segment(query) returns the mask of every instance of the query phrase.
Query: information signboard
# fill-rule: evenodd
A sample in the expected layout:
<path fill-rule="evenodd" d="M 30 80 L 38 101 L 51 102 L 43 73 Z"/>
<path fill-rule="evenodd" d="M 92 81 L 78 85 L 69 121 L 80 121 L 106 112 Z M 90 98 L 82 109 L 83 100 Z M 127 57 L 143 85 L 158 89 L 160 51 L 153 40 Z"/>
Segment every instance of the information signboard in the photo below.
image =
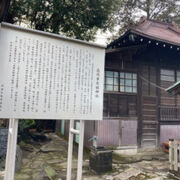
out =
<path fill-rule="evenodd" d="M 0 118 L 37 119 L 72 119 L 95 120 L 102 120 L 103 102 L 103 92 L 104 70 L 104 58 L 105 52 L 104 47 L 82 41 L 67 38 L 49 33 L 22 28 L 16 26 L 3 23 L 0 29 Z"/>

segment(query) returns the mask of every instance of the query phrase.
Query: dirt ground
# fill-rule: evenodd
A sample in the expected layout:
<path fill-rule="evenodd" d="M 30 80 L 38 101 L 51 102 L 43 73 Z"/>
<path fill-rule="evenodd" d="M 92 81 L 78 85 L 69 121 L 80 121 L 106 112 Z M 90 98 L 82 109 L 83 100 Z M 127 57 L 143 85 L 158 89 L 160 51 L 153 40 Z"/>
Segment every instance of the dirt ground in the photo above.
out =
<path fill-rule="evenodd" d="M 42 143 L 32 144 L 27 144 L 23 145 L 23 157 L 22 166 L 20 170 L 15 174 L 15 180 L 66 180 L 67 160 L 67 152 L 68 146 L 67 141 L 60 137 L 52 133 L 47 135 L 49 140 Z M 132 158 L 132 157 L 127 158 L 113 155 L 113 170 L 104 174 L 99 175 L 97 174 L 89 168 L 89 153 L 85 150 L 84 154 L 83 173 L 83 179 L 86 180 L 141 180 L 145 180 L 149 179 L 154 180 L 162 180 L 164 179 L 169 180 L 174 179 L 168 175 L 169 170 L 168 155 L 163 153 L 152 153 L 140 154 Z M 74 147 L 74 152 L 72 170 L 72 180 L 76 179 L 77 167 L 77 146 Z M 4 172 L 1 172 L 2 177 Z"/>

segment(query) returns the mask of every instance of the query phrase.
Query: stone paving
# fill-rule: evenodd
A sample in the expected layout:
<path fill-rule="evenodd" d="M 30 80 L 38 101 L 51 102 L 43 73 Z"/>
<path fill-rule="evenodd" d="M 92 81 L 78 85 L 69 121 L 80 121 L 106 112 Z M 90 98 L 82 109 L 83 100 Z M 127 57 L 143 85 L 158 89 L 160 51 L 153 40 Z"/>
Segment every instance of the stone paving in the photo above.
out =
<path fill-rule="evenodd" d="M 48 137 L 52 140 L 44 143 L 39 146 L 33 146 L 27 151 L 23 151 L 23 160 L 21 169 L 17 173 L 16 171 L 15 180 L 66 180 L 67 158 L 67 149 L 68 145 L 66 141 L 54 134 L 49 134 Z M 105 180 L 144 180 L 148 179 L 155 180 L 161 180 L 165 179 L 168 180 L 173 179 L 168 176 L 168 167 L 169 165 L 167 160 L 165 157 L 163 160 L 153 159 L 144 160 L 132 163 L 123 163 L 117 159 L 113 159 L 113 169 L 112 171 L 102 175 L 98 175 L 94 172 L 90 170 L 89 166 L 89 162 L 87 153 L 84 153 L 83 176 L 83 180 L 100 180 L 98 179 Z M 75 151 L 73 159 L 72 172 L 72 180 L 76 180 L 77 162 L 77 147 L 75 147 Z M 1 171 L 0 176 L 4 173 Z"/>

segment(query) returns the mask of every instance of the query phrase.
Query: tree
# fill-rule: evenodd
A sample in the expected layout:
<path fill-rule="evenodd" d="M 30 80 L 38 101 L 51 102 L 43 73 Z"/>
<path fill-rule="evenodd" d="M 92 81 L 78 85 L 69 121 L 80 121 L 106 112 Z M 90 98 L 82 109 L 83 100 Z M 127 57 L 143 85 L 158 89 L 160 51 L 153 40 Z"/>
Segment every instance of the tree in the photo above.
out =
<path fill-rule="evenodd" d="M 114 25 L 114 13 L 119 8 L 120 0 L 112 0 L 114 1 L 108 0 L 12 0 L 8 17 L 7 22 L 13 23 L 26 24 L 30 27 L 40 30 L 56 33 L 62 34 L 76 38 L 86 40 L 93 40 L 98 29 L 106 30 L 111 29 Z"/>
<path fill-rule="evenodd" d="M 147 19 L 151 19 L 160 20 L 166 22 L 171 22 L 173 21 L 180 25 L 180 7 L 179 0 L 123 0 L 121 4 L 121 9 L 117 12 L 116 17 L 116 24 L 118 24 L 120 29 L 118 33 L 118 36 L 125 32 L 132 25 L 136 24 L 139 20 L 142 15 L 146 15 Z"/>

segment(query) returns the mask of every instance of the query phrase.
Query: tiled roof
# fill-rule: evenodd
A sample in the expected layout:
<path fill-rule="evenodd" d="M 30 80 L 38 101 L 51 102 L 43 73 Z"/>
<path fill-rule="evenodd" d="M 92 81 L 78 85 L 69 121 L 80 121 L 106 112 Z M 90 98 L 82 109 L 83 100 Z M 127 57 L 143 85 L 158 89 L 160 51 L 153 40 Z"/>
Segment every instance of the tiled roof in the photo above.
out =
<path fill-rule="evenodd" d="M 127 36 L 130 34 L 135 34 L 144 37 L 154 40 L 162 42 L 167 43 L 178 46 L 180 46 L 180 29 L 175 24 L 167 23 L 162 22 L 148 19 L 149 20 L 145 19 L 147 20 L 143 20 L 140 24 L 135 27 L 131 27 L 125 34 L 112 42 L 107 46 L 109 47 L 115 45 L 121 41 Z"/>
<path fill-rule="evenodd" d="M 133 31 L 138 34 L 144 36 L 146 36 L 150 38 L 158 40 L 177 45 L 180 45 L 180 30 L 175 24 L 165 23 L 159 21 L 149 20 L 145 20 L 145 21 L 141 23 L 141 24 L 134 28 L 132 28 L 132 32 Z"/>

